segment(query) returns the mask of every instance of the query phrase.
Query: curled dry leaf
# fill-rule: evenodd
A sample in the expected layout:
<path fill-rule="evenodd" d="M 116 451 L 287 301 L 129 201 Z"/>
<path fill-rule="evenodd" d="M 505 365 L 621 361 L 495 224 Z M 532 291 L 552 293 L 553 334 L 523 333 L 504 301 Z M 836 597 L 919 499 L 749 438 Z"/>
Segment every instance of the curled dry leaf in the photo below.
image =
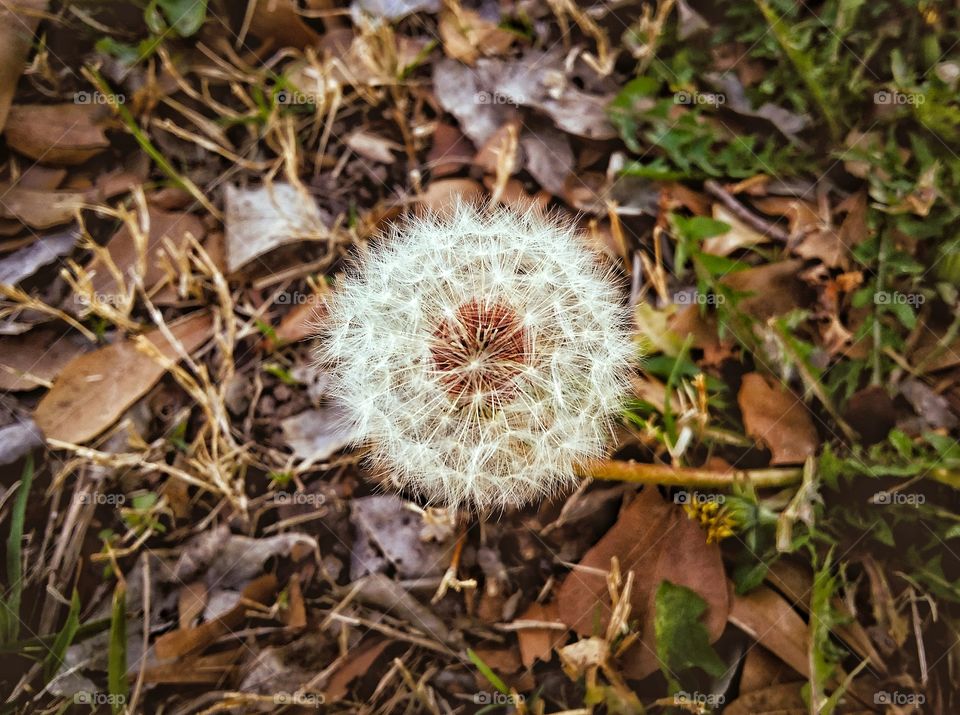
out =
<path fill-rule="evenodd" d="M 517 38 L 516 34 L 500 27 L 497 23 L 485 18 L 475 11 L 452 4 L 442 12 L 438 27 L 445 51 L 448 56 L 471 65 L 481 56 L 502 55 Z"/>
<path fill-rule="evenodd" d="M 809 412 L 801 399 L 778 382 L 774 383 L 758 373 L 749 373 L 744 376 L 738 396 L 738 400 L 747 434 L 766 445 L 772 453 L 771 465 L 801 463 L 809 456 L 816 453 L 819 439 Z"/>
<path fill-rule="evenodd" d="M 41 15 L 48 8 L 48 0 L 17 0 L 16 2 L 0 4 L 0 132 L 4 129 L 18 81 L 23 71 Z"/>
<path fill-rule="evenodd" d="M 184 247 L 188 234 L 199 241 L 206 235 L 202 223 L 197 217 L 189 213 L 169 212 L 151 207 L 148 210 L 149 230 L 146 237 L 145 257 L 146 269 L 143 276 L 144 285 L 149 289 L 154 287 L 165 275 L 163 264 L 159 257 L 160 252 L 166 253 L 165 244 L 168 240 L 177 249 Z M 137 246 L 129 226 L 124 224 L 105 245 L 113 262 L 125 277 L 138 262 Z M 107 267 L 95 257 L 85 268 L 93 272 L 92 287 L 99 295 L 111 295 L 120 292 L 115 279 Z"/>
<path fill-rule="evenodd" d="M 809 634 L 807 626 L 803 619 L 791 606 L 789 602 L 768 586 L 761 586 L 744 595 L 733 594 L 729 614 L 731 622 L 805 677 L 809 677 L 810 662 L 808 657 L 809 643 Z"/>
<path fill-rule="evenodd" d="M 801 306 L 804 288 L 797 275 L 804 262 L 797 260 L 788 260 L 775 263 L 764 264 L 725 275 L 720 282 L 733 290 L 748 294 L 739 301 L 737 307 L 752 318 L 763 321 L 777 315 L 781 315 Z"/>
<path fill-rule="evenodd" d="M 525 668 L 530 669 L 538 659 L 545 662 L 551 661 L 554 649 L 563 644 L 566 640 L 568 631 L 564 629 L 540 628 L 522 628 L 517 631 L 521 660 Z M 562 624 L 557 603 L 553 601 L 546 604 L 532 603 L 518 619 L 524 621 L 538 621 L 548 623 Z"/>
<path fill-rule="evenodd" d="M 54 380 L 63 368 L 75 357 L 88 349 L 89 344 L 75 336 L 66 336 L 50 329 L 38 328 L 19 336 L 7 336 L 0 340 L 0 390 L 19 391 L 33 390 Z"/>
<path fill-rule="evenodd" d="M 302 49 L 318 44 L 321 36 L 307 24 L 296 10 L 296 0 L 258 0 L 252 3 L 253 14 L 250 23 L 250 31 L 259 38 L 273 41 L 278 48 L 287 46 Z"/>
<path fill-rule="evenodd" d="M 312 463 L 328 459 L 355 439 L 355 432 L 349 425 L 344 412 L 338 406 L 325 406 L 308 410 L 283 420 L 281 424 L 286 442 L 300 459 Z"/>
<path fill-rule="evenodd" d="M 318 239 L 326 237 L 328 233 L 327 223 L 312 197 L 290 184 L 276 182 L 257 188 L 240 188 L 227 185 L 225 197 L 225 234 L 228 272 L 234 273 L 256 258 L 282 245 L 308 239 Z"/>
<path fill-rule="evenodd" d="M 14 285 L 31 276 L 42 267 L 49 264 L 70 253 L 80 235 L 79 231 L 74 227 L 59 231 L 50 235 L 42 236 L 29 245 L 0 260 L 0 283 Z"/>
<path fill-rule="evenodd" d="M 82 207 L 88 198 L 87 193 L 72 191 L 42 191 L 29 189 L 21 186 L 8 187 L 0 186 L 0 192 L 3 196 L 3 200 L 0 204 L 0 218 L 15 219 L 30 227 L 42 229 L 66 223 L 72 220 L 76 212 Z"/>
<path fill-rule="evenodd" d="M 391 495 L 374 495 L 353 500 L 351 518 L 356 531 L 351 556 L 351 578 L 355 580 L 364 575 L 383 572 L 393 568 L 400 578 L 418 578 L 442 574 L 449 563 L 452 545 L 449 541 L 440 543 L 422 540 L 421 535 L 423 527 L 422 519 L 416 512 L 406 509 L 400 499 Z"/>
<path fill-rule="evenodd" d="M 8 146 L 30 158 L 46 164 L 61 165 L 76 165 L 84 162 L 101 152 L 110 145 L 104 132 L 104 120 L 109 113 L 108 108 L 103 105 L 69 103 L 50 105 L 15 105 L 10 110 L 5 131 Z"/>
<path fill-rule="evenodd" d="M 247 617 L 251 603 L 260 603 L 266 608 L 273 595 L 277 592 L 278 584 L 276 577 L 268 573 L 251 582 L 243 589 L 242 598 L 233 608 L 214 619 L 191 628 L 179 629 L 161 635 L 154 643 L 155 653 L 159 659 L 180 658 L 201 651 L 218 639 L 238 629 Z"/>
<path fill-rule="evenodd" d="M 621 513 L 616 523 L 581 560 L 578 566 L 565 578 L 558 595 L 559 615 L 561 620 L 582 636 L 588 636 L 595 632 L 597 622 L 605 629 L 611 614 L 611 604 L 605 576 L 613 557 L 617 557 L 623 575 L 632 570 L 635 578 L 630 604 L 632 608 L 630 620 L 639 622 L 641 641 L 628 649 L 621 658 L 624 673 L 631 678 L 644 678 L 658 669 L 654 625 L 655 595 L 663 580 L 692 589 L 709 604 L 704 619 L 711 643 L 720 637 L 726 623 L 729 598 L 725 573 L 718 544 L 707 544 L 704 533 L 678 506 L 665 502 L 655 487 L 646 487 Z"/>
<path fill-rule="evenodd" d="M 72 359 L 63 369 L 51 389 L 36 407 L 34 418 L 46 437 L 72 443 L 84 443 L 97 436 L 111 425 L 164 375 L 165 369 L 154 359 L 136 348 L 133 339 L 122 339 L 113 344 Z M 212 327 L 211 317 L 206 312 L 198 312 L 170 325 L 170 330 L 188 352 L 192 352 L 209 338 Z M 146 338 L 168 359 L 177 359 L 175 349 L 157 329 L 145 334 Z"/>

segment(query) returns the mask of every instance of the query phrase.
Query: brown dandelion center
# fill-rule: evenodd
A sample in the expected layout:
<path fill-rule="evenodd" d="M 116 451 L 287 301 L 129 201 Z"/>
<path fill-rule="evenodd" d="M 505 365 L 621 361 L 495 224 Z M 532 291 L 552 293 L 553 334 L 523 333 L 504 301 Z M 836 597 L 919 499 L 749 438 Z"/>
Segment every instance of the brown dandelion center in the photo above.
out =
<path fill-rule="evenodd" d="M 460 404 L 471 404 L 478 395 L 486 407 L 494 407 L 512 397 L 516 389 L 514 379 L 528 361 L 527 338 L 519 317 L 510 307 L 499 302 L 490 304 L 474 299 L 459 307 L 453 317 L 443 319 L 434 331 L 431 355 L 440 380 L 449 395 Z"/>

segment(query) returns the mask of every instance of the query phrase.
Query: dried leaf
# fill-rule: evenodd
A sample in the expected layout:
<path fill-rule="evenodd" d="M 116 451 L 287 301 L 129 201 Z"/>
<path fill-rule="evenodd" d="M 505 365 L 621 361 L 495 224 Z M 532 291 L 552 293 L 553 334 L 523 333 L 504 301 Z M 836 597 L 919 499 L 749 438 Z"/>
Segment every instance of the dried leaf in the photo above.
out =
<path fill-rule="evenodd" d="M 617 557 L 623 574 L 633 570 L 635 580 L 630 602 L 633 609 L 629 619 L 640 623 L 641 642 L 628 649 L 621 658 L 625 675 L 634 678 L 643 678 L 661 667 L 656 658 L 655 615 L 655 596 L 661 582 L 666 580 L 694 591 L 709 604 L 704 621 L 711 643 L 720 637 L 727 620 L 728 594 L 724 569 L 718 544 L 707 544 L 704 533 L 678 506 L 666 503 L 655 488 L 647 487 L 622 512 L 616 523 L 580 561 L 579 566 L 565 578 L 558 595 L 560 619 L 580 634 L 586 636 L 606 627 L 610 614 L 611 602 L 604 573 L 609 570 L 611 557 Z"/>
<path fill-rule="evenodd" d="M 88 199 L 86 193 L 70 191 L 39 191 L 17 186 L 11 188 L 0 186 L 0 192 L 3 196 L 3 200 L 0 204 L 0 217 L 14 219 L 34 228 L 44 229 L 71 221 L 76 213 Z"/>
<path fill-rule="evenodd" d="M 522 663 L 528 669 L 532 668 L 536 660 L 547 662 L 551 660 L 554 649 L 565 642 L 567 637 L 567 630 L 543 628 L 522 628 L 517 631 L 517 635 Z M 559 614 L 559 609 L 555 600 L 543 605 L 533 602 L 519 618 L 519 620 L 541 621 L 551 623 L 562 623 Z"/>
<path fill-rule="evenodd" d="M 46 11 L 49 4 L 47 0 L 15 0 L 15 2 L 0 4 L 0 131 L 4 130 L 11 105 L 18 81 L 25 67 L 26 62 L 41 15 Z"/>
<path fill-rule="evenodd" d="M 771 686 L 742 695 L 728 705 L 724 710 L 724 715 L 808 715 L 809 711 L 802 695 L 803 682 L 791 682 Z"/>
<path fill-rule="evenodd" d="M 503 55 L 517 38 L 516 34 L 502 28 L 495 22 L 488 20 L 475 11 L 457 6 L 456 10 L 446 9 L 442 12 L 438 27 L 445 51 L 448 56 L 471 65 L 481 56 Z"/>
<path fill-rule="evenodd" d="M 306 411 L 283 420 L 281 424 L 286 442 L 300 459 L 310 463 L 324 461 L 354 441 L 357 432 L 348 424 L 344 411 L 337 406 L 326 406 Z"/>
<path fill-rule="evenodd" d="M 203 239 L 205 232 L 201 221 L 190 213 L 170 212 L 148 207 L 149 231 L 146 238 L 146 269 L 143 279 L 144 285 L 149 289 L 153 288 L 165 275 L 162 263 L 157 257 L 160 252 L 166 253 L 164 244 L 167 240 L 176 248 L 184 247 L 188 233 L 198 240 Z M 138 255 L 135 241 L 128 225 L 124 224 L 110 240 L 104 245 L 117 268 L 126 276 L 137 263 Z M 95 257 L 85 268 L 96 273 L 91 282 L 99 297 L 117 294 L 119 289 L 111 272 Z"/>
<path fill-rule="evenodd" d="M 122 339 L 111 345 L 76 357 L 65 366 L 54 384 L 35 409 L 34 418 L 46 437 L 72 443 L 84 443 L 95 437 L 110 426 L 163 376 L 165 370 L 157 361 L 136 349 L 132 340 Z M 210 315 L 200 311 L 168 326 L 189 353 L 208 339 L 212 326 Z M 175 360 L 176 351 L 157 329 L 144 336 L 167 357 Z"/>
<path fill-rule="evenodd" d="M 72 336 L 64 336 L 52 330 L 38 328 L 20 336 L 8 336 L 0 340 L 0 390 L 19 391 L 32 390 L 54 380 L 66 364 L 78 355 L 89 350 L 89 343 Z"/>
<path fill-rule="evenodd" d="M 351 657 L 332 674 L 325 688 L 326 703 L 339 702 L 347 693 L 347 689 L 352 681 L 368 672 L 372 666 L 376 663 L 386 648 L 391 642 L 385 639 L 373 639 L 357 648 L 355 652 L 351 651 Z"/>
<path fill-rule="evenodd" d="M 764 321 L 771 317 L 783 314 L 800 307 L 804 288 L 797 275 L 804 262 L 797 260 L 788 260 L 775 263 L 770 263 L 727 274 L 721 279 L 721 283 L 736 291 L 749 294 L 738 302 L 737 308 L 757 320 Z"/>
<path fill-rule="evenodd" d="M 5 130 L 8 145 L 16 151 L 35 160 L 48 164 L 69 166 L 80 164 L 97 155 L 110 145 L 104 131 L 103 121 L 109 114 L 108 108 L 103 105 L 69 103 L 50 105 L 15 105 L 10 109 Z"/>
<path fill-rule="evenodd" d="M 733 594 L 729 615 L 730 621 L 805 677 L 809 677 L 809 633 L 806 623 L 784 598 L 767 586 L 761 586 L 744 595 Z"/>
<path fill-rule="evenodd" d="M 253 13 L 250 23 L 251 33 L 262 39 L 271 40 L 279 47 L 294 47 L 301 50 L 318 44 L 321 36 L 308 25 L 297 11 L 295 0 L 253 0 Z"/>
<path fill-rule="evenodd" d="M 29 245 L 0 260 L 0 283 L 14 285 L 31 276 L 39 269 L 57 260 L 71 252 L 80 234 L 76 228 L 71 228 L 41 237 Z"/>
<path fill-rule="evenodd" d="M 352 503 L 351 521 L 357 529 L 351 557 L 351 578 L 355 580 L 367 574 L 378 573 L 394 568 L 400 578 L 417 578 L 442 574 L 447 567 L 452 546 L 450 542 L 428 542 L 421 539 L 422 522 L 420 516 L 405 508 L 401 499 L 391 495 L 379 495 L 354 499 Z"/>
<path fill-rule="evenodd" d="M 749 248 L 769 241 L 769 237 L 765 236 L 747 225 L 719 203 L 715 203 L 712 208 L 712 218 L 730 226 L 729 230 L 718 235 L 709 237 L 704 240 L 702 246 L 703 251 L 714 255 L 727 256 L 736 251 L 745 248 Z"/>
<path fill-rule="evenodd" d="M 308 239 L 326 238 L 328 231 L 327 226 L 315 201 L 290 184 L 276 182 L 262 187 L 244 189 L 227 185 L 225 197 L 225 233 L 228 271 L 234 273 L 254 259 L 282 245 Z"/>
<path fill-rule="evenodd" d="M 771 465 L 801 463 L 809 456 L 815 454 L 820 442 L 810 414 L 802 400 L 781 384 L 769 381 L 760 373 L 749 373 L 744 375 L 738 398 L 746 433 L 758 441 L 765 444 L 771 451 Z"/>
<path fill-rule="evenodd" d="M 250 602 L 268 605 L 268 601 L 277 591 L 278 584 L 275 576 L 267 574 L 249 583 L 243 590 L 241 602 L 215 619 L 187 629 L 180 629 L 163 634 L 155 641 L 154 646 L 157 657 L 161 659 L 178 658 L 201 651 L 219 638 L 232 632 L 239 628 L 246 618 Z"/>
<path fill-rule="evenodd" d="M 365 13 L 389 21 L 396 21 L 416 12 L 437 13 L 441 8 L 441 0 L 354 0 L 351 6 L 351 11 L 354 17 Z"/>

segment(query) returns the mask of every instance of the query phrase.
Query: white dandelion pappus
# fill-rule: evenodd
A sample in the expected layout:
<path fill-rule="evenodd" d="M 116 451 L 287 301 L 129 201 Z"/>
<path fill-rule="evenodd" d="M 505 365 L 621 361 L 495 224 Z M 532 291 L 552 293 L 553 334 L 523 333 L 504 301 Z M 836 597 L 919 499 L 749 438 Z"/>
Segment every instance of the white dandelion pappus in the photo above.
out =
<path fill-rule="evenodd" d="M 601 455 L 624 396 L 634 351 L 628 328 L 628 317 L 609 269 L 602 268 L 568 222 L 561 225 L 533 210 L 479 207 L 459 202 L 446 218 L 431 215 L 396 225 L 331 295 L 321 330 L 320 362 L 329 365 L 334 378 L 333 393 L 349 416 L 361 441 L 370 445 L 372 462 L 385 471 L 397 488 L 418 494 L 430 502 L 481 509 L 519 505 L 556 493 L 573 482 L 576 464 Z"/>

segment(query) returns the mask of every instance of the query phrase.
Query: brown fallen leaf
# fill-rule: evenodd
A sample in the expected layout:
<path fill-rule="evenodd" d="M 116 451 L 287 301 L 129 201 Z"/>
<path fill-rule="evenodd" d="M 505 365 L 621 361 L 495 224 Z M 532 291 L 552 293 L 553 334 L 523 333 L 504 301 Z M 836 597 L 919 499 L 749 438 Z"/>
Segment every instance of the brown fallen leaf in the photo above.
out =
<path fill-rule="evenodd" d="M 25 67 L 26 62 L 41 15 L 47 10 L 49 0 L 14 0 L 14 2 L 0 4 L 0 132 L 4 129 L 18 81 Z"/>
<path fill-rule="evenodd" d="M 471 66 L 481 55 L 486 56 L 500 55 L 506 52 L 517 38 L 516 34 L 502 28 L 495 22 L 486 19 L 475 11 L 462 7 L 457 3 L 446 6 L 440 17 L 438 29 L 446 54 Z"/>
<path fill-rule="evenodd" d="M 777 315 L 781 315 L 801 306 L 804 288 L 797 275 L 804 263 L 799 260 L 788 260 L 763 265 L 727 274 L 720 282 L 736 291 L 751 294 L 739 300 L 738 309 L 757 320 L 764 320 Z"/>
<path fill-rule="evenodd" d="M 587 552 L 578 565 L 564 580 L 557 597 L 560 619 L 582 636 L 592 635 L 598 625 L 602 632 L 609 620 L 611 605 L 605 576 L 613 556 L 618 558 L 624 578 L 628 570 L 634 573 L 630 620 L 640 622 L 641 640 L 626 651 L 621 658 L 624 673 L 630 678 L 644 678 L 658 669 L 654 628 L 655 594 L 663 579 L 687 587 L 697 592 L 709 604 L 704 619 L 711 643 L 720 637 L 727 620 L 729 598 L 725 573 L 718 544 L 706 544 L 704 533 L 678 506 L 665 502 L 654 487 L 647 487 L 623 510 L 614 526 Z"/>
<path fill-rule="evenodd" d="M 178 658 L 201 651 L 219 638 L 239 628 L 246 618 L 251 602 L 266 605 L 277 591 L 278 584 L 275 575 L 266 574 L 250 582 L 243 590 L 241 600 L 233 608 L 214 619 L 191 628 L 175 630 L 161 635 L 155 642 L 154 646 L 157 657 L 161 659 Z"/>
<path fill-rule="evenodd" d="M 703 241 L 702 248 L 704 252 L 720 256 L 727 256 L 736 251 L 745 248 L 749 248 L 770 241 L 769 237 L 760 233 L 742 221 L 724 206 L 716 202 L 712 208 L 712 218 L 728 225 L 730 229 L 725 233 L 707 238 Z"/>
<path fill-rule="evenodd" d="M 15 105 L 10 109 L 5 130 L 8 145 L 16 151 L 42 163 L 67 166 L 81 164 L 109 147 L 109 142 L 104 132 L 104 119 L 109 116 L 109 109 L 104 105 L 70 103 L 49 105 Z"/>
<path fill-rule="evenodd" d="M 72 443 L 84 443 L 97 436 L 115 422 L 134 402 L 147 393 L 164 374 L 164 368 L 153 358 L 137 350 L 132 339 L 122 339 L 111 345 L 76 357 L 63 368 L 53 386 L 36 407 L 33 417 L 46 437 Z M 198 312 L 170 325 L 173 334 L 190 353 L 208 339 L 213 322 L 206 312 Z M 176 358 L 175 350 L 157 329 L 144 336 L 168 358 Z"/>
<path fill-rule="evenodd" d="M 150 207 L 148 211 L 149 231 L 146 238 L 146 269 L 143 278 L 144 285 L 150 290 L 166 275 L 158 255 L 161 251 L 165 254 L 164 245 L 168 239 L 175 247 L 181 247 L 185 244 L 188 233 L 198 240 L 203 239 L 205 232 L 201 221 L 195 216 L 189 213 L 169 212 Z M 113 262 L 126 277 L 129 270 L 137 264 L 138 258 L 136 243 L 128 225 L 124 224 L 105 245 Z M 96 257 L 85 267 L 90 271 L 96 271 L 92 281 L 92 286 L 100 298 L 119 293 L 119 288 L 114 277 L 108 268 Z"/>
<path fill-rule="evenodd" d="M 475 153 L 475 149 L 469 140 L 456 126 L 438 121 L 432 134 L 432 144 L 427 155 L 426 165 L 430 170 L 431 176 L 435 179 L 456 173 L 464 166 L 470 163 Z"/>
<path fill-rule="evenodd" d="M 769 196 L 752 201 L 754 206 L 765 213 L 784 217 L 788 219 L 790 228 L 790 239 L 797 239 L 821 227 L 823 223 L 818 213 L 816 204 L 795 197 Z"/>
<path fill-rule="evenodd" d="M 536 660 L 547 662 L 551 660 L 554 649 L 565 643 L 568 633 L 566 629 L 534 628 L 522 628 L 517 631 L 521 660 L 524 667 L 528 669 L 532 668 Z M 552 623 L 562 623 L 559 616 L 559 609 L 555 600 L 546 604 L 532 603 L 518 619 L 522 620 L 537 621 Z"/>
<path fill-rule="evenodd" d="M 191 657 L 170 662 L 146 666 L 143 672 L 144 682 L 149 684 L 214 685 L 223 681 L 249 650 L 249 646 L 244 645 L 237 648 L 202 656 Z"/>
<path fill-rule="evenodd" d="M 302 591 L 300 584 L 300 576 L 294 572 L 290 579 L 288 589 L 288 606 L 280 612 L 280 618 L 288 628 L 304 628 L 307 624 L 307 617 L 306 608 Z"/>
<path fill-rule="evenodd" d="M 790 682 L 770 686 L 759 690 L 755 690 L 739 697 L 724 708 L 724 715 L 808 715 L 809 711 L 802 696 L 803 682 Z"/>
<path fill-rule="evenodd" d="M 762 585 L 745 595 L 732 594 L 729 616 L 731 622 L 805 677 L 809 677 L 809 630 L 803 619 L 782 596 L 769 587 Z"/>
<path fill-rule="evenodd" d="M 744 374 L 738 400 L 747 434 L 766 445 L 771 450 L 771 465 L 802 463 L 809 456 L 816 453 L 819 442 L 817 432 L 809 412 L 801 399 L 781 384 L 769 380 L 759 373 Z"/>
<path fill-rule="evenodd" d="M 349 684 L 358 677 L 368 672 L 373 665 L 382 654 L 391 641 L 384 639 L 373 639 L 351 653 L 351 657 L 331 675 L 325 689 L 326 703 L 332 703 L 342 699 L 346 695 Z"/>
<path fill-rule="evenodd" d="M 325 238 L 328 234 L 327 221 L 312 197 L 289 183 L 275 182 L 258 188 L 240 188 L 228 184 L 225 191 L 225 232 L 227 267 L 231 273 L 237 271 L 255 258 L 283 245 L 304 240 L 315 240 Z"/>
<path fill-rule="evenodd" d="M 49 329 L 38 328 L 18 336 L 4 336 L 0 341 L 0 390 L 19 391 L 33 390 L 54 380 L 66 364 L 76 356 L 86 351 L 87 344 Z"/>
<path fill-rule="evenodd" d="M 419 207 L 442 216 L 451 210 L 454 200 L 458 197 L 467 202 L 474 201 L 480 198 L 484 193 L 483 188 L 478 182 L 464 178 L 453 178 L 431 182 L 423 193 L 417 199 Z"/>
<path fill-rule="evenodd" d="M 799 562 L 781 558 L 771 564 L 765 579 L 785 596 L 795 607 L 799 607 L 809 614 L 811 596 L 813 589 L 813 572 L 808 566 Z M 840 613 L 849 617 L 849 622 L 834 625 L 833 633 L 863 660 L 869 658 L 874 669 L 886 672 L 886 667 L 880 655 L 874 647 L 867 632 L 850 612 L 846 603 L 841 598 L 834 598 L 832 602 L 835 609 Z"/>
<path fill-rule="evenodd" d="M 302 16 L 296 11 L 297 3 L 293 0 L 259 0 L 251 4 L 253 12 L 250 22 L 250 32 L 263 40 L 272 40 L 276 47 L 294 47 L 301 50 L 318 44 L 321 36 L 304 21 Z"/>
<path fill-rule="evenodd" d="M 756 645 L 748 650 L 744 656 L 739 685 L 739 692 L 741 697 L 754 691 L 763 689 L 772 685 L 797 679 L 795 671 L 761 645 Z"/>
<path fill-rule="evenodd" d="M 209 593 L 207 586 L 201 581 L 196 581 L 185 585 L 180 590 L 178 596 L 178 624 L 181 629 L 186 629 L 193 626 L 196 619 L 202 615 L 207 605 Z M 173 482 L 178 480 L 168 480 Z"/>
<path fill-rule="evenodd" d="M 39 191 L 17 186 L 11 188 L 0 185 L 0 195 L 4 196 L 0 204 L 0 217 L 17 220 L 30 227 L 43 229 L 71 221 L 76 211 L 81 208 L 88 199 L 87 192 L 65 191 Z"/>
<path fill-rule="evenodd" d="M 41 164 L 34 164 L 23 171 L 16 184 L 25 188 L 44 191 L 52 191 L 58 188 L 63 182 L 67 175 L 67 170 L 63 168 L 42 166 Z"/>

